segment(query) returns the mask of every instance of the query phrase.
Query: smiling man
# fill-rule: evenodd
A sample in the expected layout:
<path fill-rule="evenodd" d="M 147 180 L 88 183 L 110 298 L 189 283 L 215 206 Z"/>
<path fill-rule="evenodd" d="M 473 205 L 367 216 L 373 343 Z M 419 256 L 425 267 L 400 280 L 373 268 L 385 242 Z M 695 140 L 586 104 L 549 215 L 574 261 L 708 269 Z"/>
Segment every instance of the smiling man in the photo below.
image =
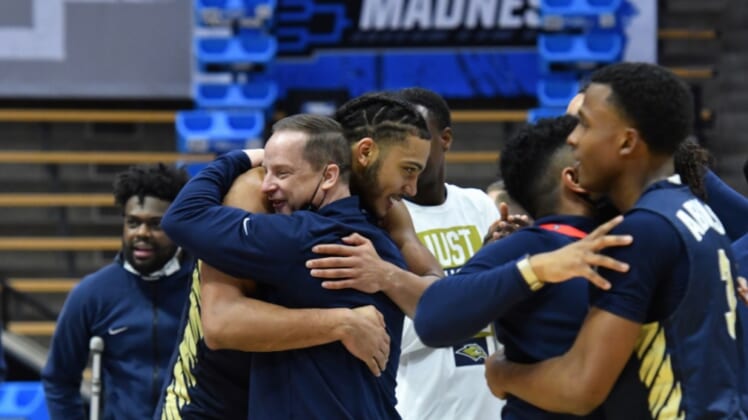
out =
<path fill-rule="evenodd" d="M 122 250 L 111 264 L 86 277 L 71 292 L 59 316 L 47 363 L 42 373 L 48 409 L 52 419 L 87 419 L 79 390 L 83 371 L 87 363 L 90 337 L 100 336 L 106 344 L 102 360 L 104 398 L 102 419 L 149 418 L 154 411 L 176 339 L 180 315 L 186 299 L 194 262 L 173 243 L 161 229 L 161 218 L 187 180 L 186 173 L 161 165 L 145 167 L 133 167 L 117 176 L 114 186 L 115 201 L 123 210 Z"/>

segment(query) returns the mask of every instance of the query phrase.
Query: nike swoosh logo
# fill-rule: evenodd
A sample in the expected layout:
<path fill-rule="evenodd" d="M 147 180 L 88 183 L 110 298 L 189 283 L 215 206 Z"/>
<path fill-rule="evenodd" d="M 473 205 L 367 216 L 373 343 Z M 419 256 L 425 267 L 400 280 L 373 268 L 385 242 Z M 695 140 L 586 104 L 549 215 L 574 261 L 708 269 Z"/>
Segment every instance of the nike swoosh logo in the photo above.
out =
<path fill-rule="evenodd" d="M 127 330 L 130 327 L 125 326 L 124 327 L 116 328 L 109 328 L 108 332 L 110 336 L 111 335 L 117 335 Z"/>
<path fill-rule="evenodd" d="M 250 217 L 245 217 L 243 220 L 243 228 L 245 235 L 248 235 L 248 224 L 250 221 L 251 220 Z"/>

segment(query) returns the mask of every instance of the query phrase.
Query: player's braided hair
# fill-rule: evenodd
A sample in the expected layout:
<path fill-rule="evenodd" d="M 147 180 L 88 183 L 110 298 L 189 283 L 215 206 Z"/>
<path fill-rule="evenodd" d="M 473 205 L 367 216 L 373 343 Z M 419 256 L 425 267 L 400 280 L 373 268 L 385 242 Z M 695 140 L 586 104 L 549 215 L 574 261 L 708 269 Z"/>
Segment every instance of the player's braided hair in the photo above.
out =
<path fill-rule="evenodd" d="M 702 147 L 694 137 L 690 137 L 682 142 L 674 154 L 674 164 L 675 170 L 681 177 L 682 182 L 687 185 L 695 195 L 703 200 L 707 200 L 707 194 L 704 182 L 704 177 L 707 171 L 713 162 L 712 156 L 706 149 Z"/>
<path fill-rule="evenodd" d="M 363 138 L 370 137 L 379 145 L 388 145 L 404 141 L 407 135 L 413 135 L 423 139 L 430 140 L 430 135 L 425 120 L 413 105 L 403 100 L 394 97 L 390 94 L 382 93 L 369 93 L 354 99 L 342 105 L 335 114 L 335 118 L 342 126 L 344 135 L 349 143 L 354 143 Z"/>
<path fill-rule="evenodd" d="M 115 178 L 113 191 L 116 204 L 123 208 L 128 200 L 133 196 L 137 196 L 141 204 L 143 203 L 145 196 L 152 196 L 170 202 L 174 200 L 181 189 L 186 183 L 188 179 L 188 175 L 184 170 L 171 167 L 160 163 L 156 165 L 144 165 L 132 166 L 125 171 L 117 174 Z"/>
<path fill-rule="evenodd" d="M 562 167 L 553 164 L 554 158 L 561 151 L 565 149 L 571 157 L 570 150 L 566 144 L 566 139 L 577 123 L 577 119 L 569 114 L 560 117 L 541 119 L 534 124 L 530 124 L 524 127 L 505 144 L 501 152 L 500 166 L 502 179 L 510 196 L 534 218 L 543 217 L 541 213 L 549 211 L 552 204 L 549 200 L 555 201 L 554 189 L 557 187 Z M 564 161 L 559 163 L 565 166 L 570 163 Z"/>

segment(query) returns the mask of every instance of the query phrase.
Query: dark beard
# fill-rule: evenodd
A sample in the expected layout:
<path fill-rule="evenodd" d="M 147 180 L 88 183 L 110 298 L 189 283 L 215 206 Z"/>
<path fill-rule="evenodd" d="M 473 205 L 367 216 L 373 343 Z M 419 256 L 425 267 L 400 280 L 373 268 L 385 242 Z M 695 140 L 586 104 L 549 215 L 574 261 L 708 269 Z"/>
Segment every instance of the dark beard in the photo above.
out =
<path fill-rule="evenodd" d="M 372 165 L 366 167 L 360 175 L 354 171 L 352 174 L 353 181 L 352 189 L 353 193 L 359 196 L 359 198 L 365 209 L 373 211 L 373 198 L 379 190 L 378 176 L 381 165 L 381 160 L 377 159 Z"/>

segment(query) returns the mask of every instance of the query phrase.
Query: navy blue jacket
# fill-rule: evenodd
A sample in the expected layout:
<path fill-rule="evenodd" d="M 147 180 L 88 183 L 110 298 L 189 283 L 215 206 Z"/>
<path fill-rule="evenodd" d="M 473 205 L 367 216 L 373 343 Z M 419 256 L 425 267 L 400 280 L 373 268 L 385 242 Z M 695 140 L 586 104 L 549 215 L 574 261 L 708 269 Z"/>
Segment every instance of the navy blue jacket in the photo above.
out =
<path fill-rule="evenodd" d="M 389 237 L 360 207 L 359 199 L 354 196 L 338 200 L 323 207 L 316 212 L 298 211 L 290 215 L 251 214 L 243 210 L 221 205 L 222 199 L 236 177 L 250 168 L 252 164 L 243 152 L 237 151 L 223 155 L 197 175 L 185 186 L 163 218 L 162 227 L 172 239 L 202 260 L 220 270 L 239 278 L 251 278 L 260 284 L 260 295 L 269 302 L 293 308 L 316 307 L 355 307 L 372 304 L 383 314 L 391 339 L 390 356 L 385 372 L 378 378 L 372 375 L 364 363 L 354 357 L 338 342 L 297 350 L 254 354 L 252 360 L 249 399 L 249 416 L 254 419 L 300 418 L 315 419 L 370 419 L 397 418 L 394 392 L 403 316 L 399 308 L 382 293 L 368 294 L 352 290 L 330 291 L 321 287 L 319 280 L 312 277 L 305 265 L 306 260 L 316 257 L 311 251 L 312 246 L 321 243 L 339 243 L 342 237 L 357 232 L 370 239 L 382 259 L 404 268 L 405 264 L 399 250 Z"/>
<path fill-rule="evenodd" d="M 80 391 L 81 377 L 88 360 L 90 337 L 102 336 L 105 346 L 102 357 L 103 419 L 150 419 L 156 406 L 171 355 L 175 345 L 180 318 L 187 296 L 194 262 L 191 258 L 182 258 L 180 269 L 173 275 L 150 282 L 125 270 L 119 256 L 116 261 L 85 277 L 70 293 L 58 318 L 47 362 L 42 374 L 48 408 L 52 419 L 70 420 L 86 418 Z"/>

